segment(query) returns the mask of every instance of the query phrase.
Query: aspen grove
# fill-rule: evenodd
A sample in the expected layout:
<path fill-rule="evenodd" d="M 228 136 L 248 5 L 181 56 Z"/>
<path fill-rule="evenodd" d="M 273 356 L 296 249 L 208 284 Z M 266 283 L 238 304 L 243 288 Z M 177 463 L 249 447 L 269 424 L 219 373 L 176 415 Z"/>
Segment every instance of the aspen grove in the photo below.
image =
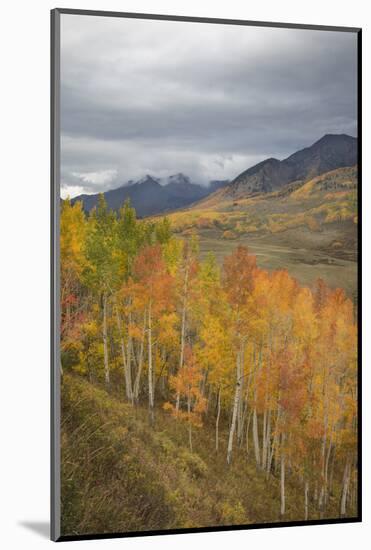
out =
<path fill-rule="evenodd" d="M 154 430 L 158 415 L 167 415 L 184 433 L 190 452 L 196 452 L 194 433 L 206 426 L 215 440 L 214 453 L 225 458 L 225 469 L 229 469 L 238 454 L 253 462 L 268 485 L 274 479 L 280 483 L 280 504 L 276 517 L 285 519 L 288 480 L 293 480 L 300 489 L 301 502 L 297 502 L 303 520 L 311 519 L 309 508 L 315 506 L 319 517 L 325 516 L 330 494 L 336 494 L 341 518 L 357 505 L 357 324 L 354 304 L 341 289 L 331 289 L 319 278 L 310 288 L 302 286 L 284 270 L 268 272 L 257 267 L 256 257 L 245 247 L 238 245 L 219 268 L 212 253 L 201 262 L 197 234 L 183 239 L 175 236 L 167 217 L 139 220 L 129 202 L 125 203 L 118 214 L 110 211 L 101 195 L 98 206 L 87 216 L 79 202 L 62 201 L 60 222 L 61 292 L 61 375 L 71 372 L 117 395 L 131 407 L 148 407 L 148 424 Z"/>

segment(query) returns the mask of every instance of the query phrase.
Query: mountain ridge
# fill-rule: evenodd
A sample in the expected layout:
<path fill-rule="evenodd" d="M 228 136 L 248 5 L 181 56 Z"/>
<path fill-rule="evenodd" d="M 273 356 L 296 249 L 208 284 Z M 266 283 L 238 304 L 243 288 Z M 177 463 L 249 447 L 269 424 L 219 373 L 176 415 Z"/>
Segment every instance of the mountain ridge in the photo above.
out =
<path fill-rule="evenodd" d="M 230 196 L 234 198 L 242 198 L 255 193 L 261 193 L 272 192 L 285 185 L 294 181 L 305 180 L 315 177 L 334 169 L 357 165 L 357 138 L 344 134 L 326 134 L 310 146 L 297 151 L 281 161 L 271 157 L 249 168 L 241 173 L 226 186 L 220 194 L 221 197 Z"/>
<path fill-rule="evenodd" d="M 157 178 L 148 174 L 137 181 L 130 180 L 126 184 L 114 189 L 109 190 L 103 193 L 108 207 L 114 210 L 121 208 L 126 199 L 130 199 L 132 205 L 136 210 L 139 217 L 143 217 L 165 212 L 169 210 L 175 210 L 199 201 L 223 186 L 227 184 L 230 180 L 214 180 L 210 181 L 208 186 L 204 186 L 192 182 L 189 177 L 181 173 L 177 173 L 166 178 Z M 71 199 L 72 204 L 78 201 L 82 201 L 84 210 L 88 212 L 97 205 L 99 194 L 87 195 L 89 194 L 82 194 Z"/>
<path fill-rule="evenodd" d="M 165 178 L 158 178 L 148 174 L 136 181 L 130 180 L 127 184 L 103 193 L 109 208 L 117 211 L 128 198 L 131 202 L 139 217 L 144 217 L 168 212 L 186 207 L 192 207 L 210 200 L 215 202 L 229 199 L 236 200 L 262 193 L 270 193 L 278 190 L 291 183 L 303 184 L 310 179 L 335 169 L 357 165 L 357 138 L 344 134 L 326 134 L 311 145 L 295 152 L 282 160 L 270 157 L 246 169 L 231 181 L 227 180 L 210 180 L 208 187 L 192 182 L 188 176 L 180 172 Z M 70 202 L 82 201 L 84 210 L 88 212 L 97 205 L 99 194 L 89 195 L 83 194 L 73 198 Z"/>

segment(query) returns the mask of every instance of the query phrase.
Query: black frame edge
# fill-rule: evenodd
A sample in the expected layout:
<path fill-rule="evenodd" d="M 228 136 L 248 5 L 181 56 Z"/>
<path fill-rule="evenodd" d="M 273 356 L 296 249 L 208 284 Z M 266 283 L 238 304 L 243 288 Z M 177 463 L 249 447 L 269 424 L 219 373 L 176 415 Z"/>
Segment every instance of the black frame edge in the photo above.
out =
<path fill-rule="evenodd" d="M 362 225 L 362 182 L 363 178 L 362 155 L 362 29 L 359 29 L 357 35 L 357 133 L 358 143 L 358 179 L 357 208 L 358 220 L 357 251 L 357 289 L 358 293 L 357 300 L 358 345 L 357 370 L 357 384 L 358 388 L 357 403 L 357 420 L 358 466 L 357 492 L 358 510 L 359 521 L 362 521 L 362 509 L 363 505 L 362 484 L 362 325 Z"/>
<path fill-rule="evenodd" d="M 129 18 L 157 20 L 162 20 L 186 22 L 203 23 L 239 25 L 262 27 L 285 28 L 311 30 L 333 31 L 340 32 L 357 32 L 361 29 L 358 27 L 335 26 L 278 22 L 255 21 L 238 19 L 214 18 L 191 16 L 183 16 L 167 14 L 157 14 L 134 12 L 123 12 L 99 10 L 91 10 L 63 8 L 55 8 L 61 14 L 109 17 Z"/>
<path fill-rule="evenodd" d="M 63 542 L 83 540 L 96 540 L 105 539 L 126 538 L 156 536 L 203 533 L 216 532 L 243 531 L 248 531 L 254 529 L 287 528 L 290 527 L 303 527 L 320 525 L 324 526 L 328 525 L 339 524 L 360 523 L 361 519 L 358 516 L 349 518 L 337 518 L 321 520 L 295 521 L 280 522 L 238 525 L 214 527 L 189 528 L 177 529 L 146 531 L 138 531 L 119 533 L 106 533 L 78 535 L 64 535 L 60 536 L 57 542 Z"/>

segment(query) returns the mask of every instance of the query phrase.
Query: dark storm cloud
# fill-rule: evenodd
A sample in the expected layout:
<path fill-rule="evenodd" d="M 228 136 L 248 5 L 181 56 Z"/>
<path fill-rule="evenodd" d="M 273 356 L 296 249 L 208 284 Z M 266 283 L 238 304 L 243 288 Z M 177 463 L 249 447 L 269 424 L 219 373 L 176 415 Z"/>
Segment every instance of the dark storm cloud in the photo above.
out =
<path fill-rule="evenodd" d="M 118 19 L 62 15 L 62 185 L 72 194 L 104 190 L 149 173 L 159 176 L 181 171 L 202 182 L 209 179 L 233 177 L 254 163 L 269 156 L 282 158 L 320 138 L 325 133 L 349 133 L 354 135 L 356 131 L 356 38 L 354 34 L 317 31 L 277 29 Z"/>

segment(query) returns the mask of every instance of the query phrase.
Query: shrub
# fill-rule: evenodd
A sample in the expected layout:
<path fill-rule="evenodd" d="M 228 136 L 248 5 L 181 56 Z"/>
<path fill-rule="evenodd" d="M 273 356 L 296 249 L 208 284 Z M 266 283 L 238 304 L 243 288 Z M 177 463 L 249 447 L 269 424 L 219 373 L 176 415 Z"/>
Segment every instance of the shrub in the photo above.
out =
<path fill-rule="evenodd" d="M 197 478 L 204 477 L 207 473 L 207 465 L 197 454 L 193 453 L 186 449 L 184 449 L 179 453 L 179 457 L 181 461 L 187 468 L 193 477 Z"/>
<path fill-rule="evenodd" d="M 222 523 L 226 525 L 237 525 L 246 524 L 248 521 L 246 516 L 246 512 L 243 506 L 240 501 L 235 502 L 237 503 L 232 504 L 229 502 L 224 502 L 220 504 L 219 512 L 221 516 Z"/>
<path fill-rule="evenodd" d="M 225 230 L 222 236 L 223 239 L 231 240 L 236 238 L 236 236 L 233 231 L 229 230 Z"/>

